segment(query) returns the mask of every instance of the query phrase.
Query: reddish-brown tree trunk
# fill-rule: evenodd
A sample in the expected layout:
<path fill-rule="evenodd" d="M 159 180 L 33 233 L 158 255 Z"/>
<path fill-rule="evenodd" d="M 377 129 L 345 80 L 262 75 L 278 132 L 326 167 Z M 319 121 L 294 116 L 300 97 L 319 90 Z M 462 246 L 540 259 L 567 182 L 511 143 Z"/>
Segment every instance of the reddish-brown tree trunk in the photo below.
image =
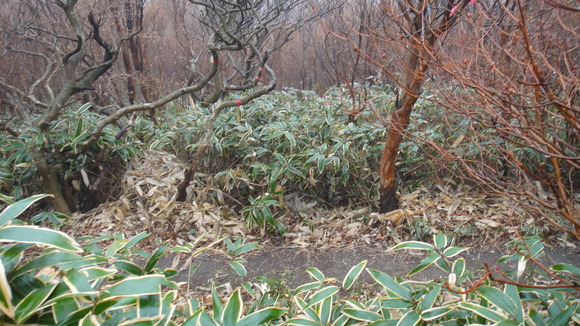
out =
<path fill-rule="evenodd" d="M 379 163 L 380 191 L 379 213 L 384 213 L 399 209 L 399 204 L 396 195 L 396 189 L 395 166 L 400 144 L 402 140 L 404 132 L 408 126 L 411 113 L 415 103 L 418 99 L 423 79 L 428 67 L 427 61 L 421 57 L 425 52 L 418 47 L 421 46 L 416 43 L 417 47 L 412 49 L 409 53 L 406 62 L 405 76 L 402 82 L 402 93 L 397 106 L 391 116 L 391 119 L 387 128 L 388 133 L 384 150 Z"/>

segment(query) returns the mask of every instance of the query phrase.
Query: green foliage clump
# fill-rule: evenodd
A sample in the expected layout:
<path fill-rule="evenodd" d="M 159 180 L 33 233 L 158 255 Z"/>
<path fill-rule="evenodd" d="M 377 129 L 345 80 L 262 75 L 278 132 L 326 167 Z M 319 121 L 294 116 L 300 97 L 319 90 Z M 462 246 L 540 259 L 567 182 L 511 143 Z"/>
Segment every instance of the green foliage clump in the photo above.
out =
<path fill-rule="evenodd" d="M 237 207 L 250 227 L 283 233 L 285 228 L 280 220 L 278 207 L 284 205 L 284 196 L 291 194 L 299 198 L 311 198 L 321 205 L 367 206 L 377 198 L 379 160 L 383 150 L 389 111 L 396 106 L 396 96 L 384 85 L 369 86 L 365 89 L 356 84 L 354 92 L 366 95 L 353 101 L 353 92 L 339 88 L 331 89 L 323 96 L 307 91 L 287 90 L 272 93 L 246 105 L 228 109 L 219 115 L 207 155 L 201 159 L 203 168 L 197 175 L 196 193 L 208 196 L 197 200 L 212 200 Z M 38 189 L 38 167 L 32 159 L 32 153 L 42 152 L 51 164 L 51 169 L 57 169 L 61 187 L 69 205 L 81 210 L 90 209 L 118 190 L 118 178 L 131 158 L 144 152 L 147 148 L 163 150 L 177 155 L 187 163 L 199 145 L 199 139 L 205 130 L 211 107 L 194 106 L 187 108 L 174 104 L 157 114 L 155 123 L 143 115 L 133 117 L 122 137 L 118 126 L 108 125 L 96 143 L 88 148 L 78 148 L 91 134 L 100 117 L 86 105 L 66 112 L 46 132 L 24 127 L 25 123 L 16 119 L 7 125 L 0 138 L 0 176 L 2 192 L 18 199 L 44 190 Z M 531 171 L 541 167 L 545 159 L 540 153 L 524 146 L 517 146 L 498 135 L 496 130 L 473 118 L 450 110 L 438 104 L 436 96 L 426 91 L 416 104 L 400 150 L 397 166 L 399 186 L 403 192 L 413 192 L 421 183 L 432 189 L 434 183 L 468 184 L 474 186 L 483 186 L 466 169 L 470 167 L 474 171 L 514 185 L 523 180 L 503 153 L 507 150 Z M 57 217 L 46 214 L 39 218 L 49 218 L 56 223 Z M 6 132 L 11 127 L 15 134 Z"/>
<path fill-rule="evenodd" d="M 357 200 L 374 196 L 377 180 L 375 170 L 381 151 L 385 131 L 380 125 L 369 123 L 365 118 L 354 124 L 348 122 L 348 115 L 344 107 L 344 98 L 338 95 L 321 97 L 312 92 L 306 92 L 289 90 L 264 96 L 260 100 L 242 107 L 233 108 L 219 117 L 216 130 L 212 138 L 212 151 L 206 159 L 206 164 L 224 190 L 244 197 L 261 195 L 266 192 L 273 193 L 282 187 L 286 193 L 297 191 L 304 194 L 309 194 L 333 204 L 344 202 L 349 198 Z M 209 113 L 205 108 L 193 108 L 187 111 L 176 110 L 174 116 L 168 115 L 165 127 L 155 133 L 151 147 L 175 152 L 187 156 L 196 149 L 196 143 Z"/>
<path fill-rule="evenodd" d="M 56 169 L 59 177 L 63 180 L 62 185 L 69 188 L 70 193 L 75 193 L 74 197 L 78 203 L 88 201 L 93 194 L 89 194 L 89 190 L 97 177 L 105 169 L 113 175 L 123 172 L 125 163 L 135 155 L 140 153 L 142 146 L 137 139 L 131 138 L 131 133 L 128 137 L 120 138 L 118 126 L 109 125 L 105 128 L 96 143 L 88 148 L 80 148 L 81 144 L 88 138 L 101 118 L 99 114 L 89 109 L 91 105 L 87 103 L 76 110 L 67 110 L 44 132 L 18 119 L 14 119 L 8 126 L 13 132 L 2 131 L 0 139 L 0 169 L 1 193 L 10 195 L 17 200 L 45 190 L 39 188 L 38 167 L 34 161 L 32 153 L 36 152 L 46 157 L 51 169 Z M 116 189 L 114 185 L 101 180 L 101 186 L 113 189 L 109 194 L 114 194 Z M 108 192 L 100 190 L 101 194 Z"/>
<path fill-rule="evenodd" d="M 251 226 L 284 232 L 284 227 L 276 218 L 273 209 L 280 204 L 284 194 L 296 193 L 300 196 L 309 196 L 324 204 L 341 205 L 365 202 L 376 196 L 378 180 L 376 169 L 382 152 L 385 129 L 370 119 L 371 112 L 365 112 L 356 123 L 349 123 L 344 94 L 336 91 L 322 98 L 313 92 L 287 90 L 262 97 L 256 102 L 224 112 L 218 118 L 215 131 L 211 139 L 211 148 L 203 159 L 207 174 L 214 177 L 211 188 L 220 188 L 214 194 L 223 198 L 222 193 L 242 204 L 241 213 Z M 209 108 L 195 107 L 185 110 L 174 106 L 159 119 L 160 125 L 155 127 L 143 117 L 135 123 L 136 137 L 148 142 L 151 148 L 176 153 L 186 161 L 194 153 L 204 129 L 204 123 L 210 115 Z M 199 184 L 208 184 L 207 178 Z"/>

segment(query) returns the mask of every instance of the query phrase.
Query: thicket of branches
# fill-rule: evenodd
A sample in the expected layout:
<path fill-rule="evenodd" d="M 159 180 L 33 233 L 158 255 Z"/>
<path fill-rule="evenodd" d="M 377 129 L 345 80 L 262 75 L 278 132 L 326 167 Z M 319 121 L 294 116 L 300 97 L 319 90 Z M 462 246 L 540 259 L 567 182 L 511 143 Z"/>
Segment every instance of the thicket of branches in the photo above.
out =
<path fill-rule="evenodd" d="M 508 193 L 530 209 L 532 215 L 545 217 L 554 227 L 574 234 L 580 240 L 580 211 L 578 205 L 578 191 L 580 176 L 580 97 L 578 64 L 580 56 L 577 9 L 548 1 L 535 3 L 522 1 L 481 2 L 467 8 L 464 17 L 455 34 L 451 35 L 448 45 L 436 59 L 441 77 L 435 80 L 435 93 L 443 106 L 471 118 L 467 133 L 472 141 L 478 141 L 480 128 L 491 129 L 494 143 L 481 143 L 480 154 L 471 159 L 464 159 L 448 152 L 465 167 L 465 173 L 473 180 L 498 193 Z"/>
<path fill-rule="evenodd" d="M 580 240 L 580 230 L 578 205 L 579 129 L 580 125 L 578 60 L 579 56 L 578 9 L 570 4 L 550 1 L 530 2 L 517 0 L 497 1 L 464 1 L 392 0 L 372 4 L 383 21 L 360 19 L 356 24 L 343 18 L 343 30 L 325 26 L 328 31 L 346 43 L 367 62 L 372 63 L 394 89 L 398 97 L 393 109 L 359 106 L 358 110 L 371 109 L 381 118 L 388 133 L 379 169 L 381 180 L 381 211 L 390 211 L 397 208 L 395 173 L 399 147 L 404 138 L 410 136 L 405 132 L 417 99 L 422 98 L 452 112 L 459 112 L 466 118 L 465 131 L 453 143 L 458 146 L 462 141 L 477 144 L 477 150 L 469 154 L 434 141 L 411 137 L 415 141 L 429 142 L 435 150 L 434 161 L 486 189 L 497 193 L 508 194 L 530 209 L 531 215 L 542 217 L 559 229 L 571 233 Z M 366 2 L 357 8 L 362 18 L 369 11 Z M 451 124 L 458 123 L 441 117 L 429 117 L 435 121 Z"/>

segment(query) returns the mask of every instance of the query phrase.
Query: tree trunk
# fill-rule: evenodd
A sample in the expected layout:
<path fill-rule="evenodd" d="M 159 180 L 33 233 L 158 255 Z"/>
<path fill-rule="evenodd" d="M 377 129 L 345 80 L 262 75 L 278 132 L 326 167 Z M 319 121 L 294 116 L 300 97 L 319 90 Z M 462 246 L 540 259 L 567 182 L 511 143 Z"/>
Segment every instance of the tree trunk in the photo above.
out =
<path fill-rule="evenodd" d="M 211 116 L 208 120 L 205 129 L 204 133 L 200 141 L 200 143 L 192 160 L 189 168 L 185 171 L 183 179 L 177 187 L 176 201 L 183 202 L 187 200 L 187 189 L 190 184 L 198 171 L 200 163 L 206 155 L 207 147 L 209 146 L 215 127 L 215 123 L 220 112 L 224 109 L 216 105 Z"/>
<path fill-rule="evenodd" d="M 400 144 L 402 140 L 403 134 L 408 126 L 411 113 L 414 106 L 418 98 L 423 79 L 428 67 L 426 60 L 421 58 L 423 52 L 418 46 L 410 50 L 406 63 L 406 71 L 402 83 L 402 95 L 387 127 L 388 133 L 384 150 L 379 163 L 380 191 L 379 213 L 386 213 L 398 209 L 399 205 L 396 195 L 396 189 L 395 166 Z"/>
<path fill-rule="evenodd" d="M 70 216 L 72 212 L 60 188 L 60 182 L 58 176 L 58 168 L 49 165 L 43 158 L 36 160 L 36 166 L 39 173 L 42 178 L 42 189 L 44 193 L 52 195 L 51 202 L 52 207 L 56 211 Z"/>

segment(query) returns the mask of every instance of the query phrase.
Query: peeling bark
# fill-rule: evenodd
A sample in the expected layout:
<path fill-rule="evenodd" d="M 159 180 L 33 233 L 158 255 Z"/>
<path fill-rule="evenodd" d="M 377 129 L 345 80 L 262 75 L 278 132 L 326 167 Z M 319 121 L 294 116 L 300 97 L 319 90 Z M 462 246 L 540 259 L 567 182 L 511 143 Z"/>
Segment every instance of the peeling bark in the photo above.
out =
<path fill-rule="evenodd" d="M 395 168 L 399 147 L 403 138 L 403 134 L 408 126 L 411 113 L 415 104 L 418 99 L 424 76 L 428 68 L 428 63 L 422 56 L 426 52 L 419 49 L 420 44 L 416 44 L 417 46 L 414 51 L 410 51 L 406 63 L 406 73 L 403 82 L 403 92 L 399 104 L 396 109 L 391 115 L 391 119 L 387 128 L 388 134 L 384 150 L 379 163 L 380 189 L 380 196 L 379 213 L 386 213 L 398 209 L 399 205 L 396 196 L 396 185 Z M 433 43 L 437 40 L 433 37 L 429 41 Z"/>

